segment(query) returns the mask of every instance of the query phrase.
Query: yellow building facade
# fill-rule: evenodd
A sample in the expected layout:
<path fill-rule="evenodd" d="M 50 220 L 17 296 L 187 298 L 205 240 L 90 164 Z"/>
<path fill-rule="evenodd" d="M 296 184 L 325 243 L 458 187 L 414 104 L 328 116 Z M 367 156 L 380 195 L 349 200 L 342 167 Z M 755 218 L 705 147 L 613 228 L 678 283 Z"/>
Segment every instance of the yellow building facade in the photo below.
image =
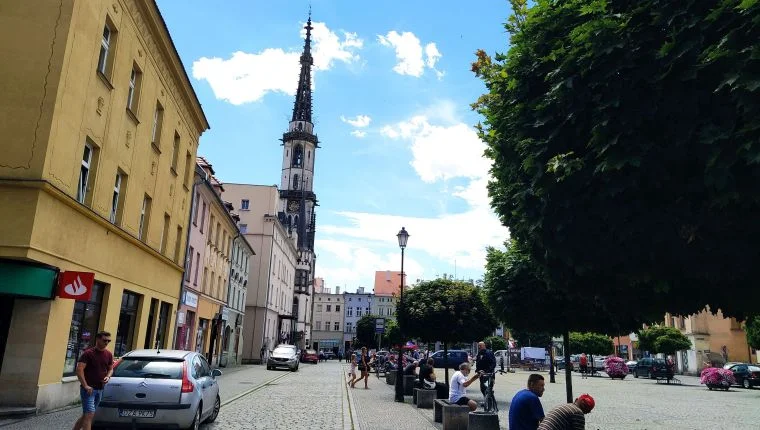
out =
<path fill-rule="evenodd" d="M 109 347 L 117 356 L 135 348 L 171 346 L 182 279 L 193 174 L 199 137 L 209 126 L 154 0 L 77 0 L 62 2 L 11 2 L 0 8 L 0 39 L 14 42 L 0 44 L 0 145 L 0 361 L 0 406 L 31 406 L 43 411 L 71 404 L 80 397 L 74 369 L 79 354 L 92 343 L 98 330 L 110 331 L 114 340 Z M 55 297 L 56 278 L 64 271 L 92 272 L 96 280 L 88 301 Z"/>

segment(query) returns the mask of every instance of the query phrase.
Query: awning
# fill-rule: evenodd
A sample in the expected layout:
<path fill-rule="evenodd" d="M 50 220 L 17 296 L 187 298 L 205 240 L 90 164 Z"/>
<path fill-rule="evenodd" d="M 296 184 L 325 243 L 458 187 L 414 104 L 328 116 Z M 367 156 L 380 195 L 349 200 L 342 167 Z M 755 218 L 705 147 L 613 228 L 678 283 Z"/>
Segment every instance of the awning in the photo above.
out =
<path fill-rule="evenodd" d="M 48 266 L 43 266 L 30 263 L 12 260 L 0 260 L 0 294 L 4 294 L 23 297 L 46 299 L 52 299 L 54 295 L 57 270 Z"/>

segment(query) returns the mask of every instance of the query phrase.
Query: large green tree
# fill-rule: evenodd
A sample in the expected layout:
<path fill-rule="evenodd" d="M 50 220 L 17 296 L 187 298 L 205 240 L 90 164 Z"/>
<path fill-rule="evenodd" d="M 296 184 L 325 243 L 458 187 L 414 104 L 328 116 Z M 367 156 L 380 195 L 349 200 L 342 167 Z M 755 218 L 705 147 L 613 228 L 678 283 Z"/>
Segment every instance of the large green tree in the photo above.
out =
<path fill-rule="evenodd" d="M 760 225 L 753 214 L 760 213 L 760 52 L 758 23 L 760 4 L 757 0 L 648 0 L 615 2 L 608 0 L 537 0 L 529 9 L 524 0 L 512 0 L 514 15 L 506 25 L 511 37 L 509 53 L 492 58 L 481 50 L 472 70 L 485 82 L 488 91 L 473 106 L 485 118 L 479 129 L 493 163 L 489 195 L 502 221 L 544 270 L 552 289 L 596 297 L 606 309 L 652 321 L 667 312 L 689 314 L 709 306 L 730 315 L 745 316 L 760 302 L 760 288 L 747 288 L 760 278 L 760 255 L 755 248 L 760 239 Z"/>
<path fill-rule="evenodd" d="M 691 343 L 689 339 L 676 328 L 659 325 L 656 325 L 640 330 L 638 334 L 639 340 L 639 348 L 654 354 L 662 353 L 667 354 L 673 354 L 677 351 L 686 350 L 691 348 Z"/>
<path fill-rule="evenodd" d="M 569 346 L 571 353 L 575 354 L 586 353 L 590 355 L 605 356 L 611 354 L 614 349 L 613 341 L 610 337 L 601 334 L 588 332 L 584 333 L 576 332 L 570 332 L 570 344 Z"/>
<path fill-rule="evenodd" d="M 483 340 L 486 344 L 488 348 L 489 348 L 493 351 L 506 350 L 507 348 L 507 344 L 506 340 L 502 337 L 498 336 L 489 336 Z"/>
<path fill-rule="evenodd" d="M 760 349 L 760 316 L 753 316 L 746 321 L 745 326 L 747 337 L 748 342 L 751 347 L 755 349 Z"/>
<path fill-rule="evenodd" d="M 510 329 L 513 339 L 516 340 L 518 348 L 523 346 L 530 347 L 530 346 L 547 347 L 552 340 L 552 335 L 547 332 L 539 332 Z"/>
<path fill-rule="evenodd" d="M 491 312 L 490 308 L 486 305 L 478 288 L 469 283 L 442 278 L 430 281 L 423 281 L 404 293 L 403 302 L 397 306 L 397 319 L 405 336 L 419 339 L 425 342 L 442 341 L 446 352 L 449 344 L 460 342 L 470 342 L 482 339 L 491 334 L 496 326 L 496 321 Z M 446 369 L 446 383 L 448 383 L 448 365 Z"/>
<path fill-rule="evenodd" d="M 357 323 L 356 330 L 356 343 L 353 348 L 364 346 L 368 348 L 376 348 L 377 346 L 378 336 L 375 330 L 375 320 L 383 317 L 368 314 L 361 317 Z"/>

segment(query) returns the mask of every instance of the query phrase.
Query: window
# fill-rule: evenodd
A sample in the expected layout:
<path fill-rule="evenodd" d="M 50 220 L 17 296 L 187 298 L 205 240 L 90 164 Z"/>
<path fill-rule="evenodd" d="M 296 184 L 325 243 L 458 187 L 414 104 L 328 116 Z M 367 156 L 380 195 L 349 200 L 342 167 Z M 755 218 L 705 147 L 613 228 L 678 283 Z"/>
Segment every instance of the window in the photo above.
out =
<path fill-rule="evenodd" d="M 249 203 L 250 203 L 248 199 L 242 199 L 241 202 L 241 210 L 249 210 Z"/>
<path fill-rule="evenodd" d="M 199 193 L 196 193 L 193 205 L 192 217 L 192 221 L 194 225 L 198 226 L 197 222 L 199 205 L 200 197 Z"/>
<path fill-rule="evenodd" d="M 323 309 L 321 304 L 317 304 L 316 307 L 316 311 L 318 312 L 322 312 Z"/>
<path fill-rule="evenodd" d="M 197 286 L 198 276 L 199 269 L 199 265 L 200 253 L 198 252 L 196 252 L 196 257 L 195 270 L 193 284 Z"/>
<path fill-rule="evenodd" d="M 183 228 L 180 226 L 178 226 L 176 231 L 176 235 L 174 255 L 174 261 L 179 264 L 181 254 L 181 250 L 182 238 Z"/>
<path fill-rule="evenodd" d="M 98 59 L 97 70 L 99 73 L 106 77 L 110 77 L 110 73 L 113 63 L 111 54 L 114 50 L 116 42 L 116 32 L 108 19 L 103 29 L 100 50 Z"/>
<path fill-rule="evenodd" d="M 352 317 L 353 315 L 353 308 L 349 307 L 347 309 L 347 316 Z"/>
<path fill-rule="evenodd" d="M 188 151 L 186 152 L 185 169 L 185 174 L 184 185 L 189 191 L 190 187 L 193 170 L 192 167 L 192 154 Z"/>
<path fill-rule="evenodd" d="M 339 322 L 335 322 L 334 325 L 334 331 L 340 331 L 340 324 Z"/>
<path fill-rule="evenodd" d="M 321 321 L 316 321 L 315 325 L 315 329 L 318 331 L 322 330 L 321 329 Z"/>
<path fill-rule="evenodd" d="M 170 224 L 170 215 L 165 213 L 164 218 L 164 223 L 162 231 L 161 239 L 160 244 L 160 252 L 165 255 L 166 251 Z"/>
<path fill-rule="evenodd" d="M 336 305 L 335 307 L 335 311 L 338 312 L 340 312 L 340 305 Z"/>
<path fill-rule="evenodd" d="M 119 320 L 114 347 L 114 356 L 119 357 L 123 355 L 134 348 L 134 341 L 135 335 L 134 330 L 140 296 L 134 293 L 127 291 L 123 291 Z"/>
<path fill-rule="evenodd" d="M 331 305 L 326 305 L 326 312 L 331 312 Z"/>
<path fill-rule="evenodd" d="M 240 224 L 239 226 L 239 230 L 241 234 L 243 234 L 247 233 L 247 224 Z"/>
<path fill-rule="evenodd" d="M 345 325 L 345 332 L 348 333 L 352 333 L 353 325 L 351 322 L 347 322 Z"/>
<path fill-rule="evenodd" d="M 292 156 L 292 167 L 301 167 L 302 163 L 302 157 L 303 147 L 300 145 L 296 145 Z"/>
<path fill-rule="evenodd" d="M 118 170 L 116 174 L 112 200 L 112 204 L 110 216 L 110 221 L 115 224 L 121 224 L 121 220 L 123 211 L 122 208 L 124 199 L 122 190 L 126 189 L 126 179 L 127 175 Z"/>
<path fill-rule="evenodd" d="M 216 225 L 214 244 L 218 249 L 219 247 L 219 239 L 221 227 L 221 225 L 218 221 L 216 224 Z"/>
<path fill-rule="evenodd" d="M 362 315 L 362 309 L 359 307 L 357 307 L 356 310 L 356 317 L 361 317 Z"/>
<path fill-rule="evenodd" d="M 193 265 L 193 258 L 195 254 L 194 250 L 195 249 L 191 246 L 190 245 L 188 254 L 186 258 L 185 277 L 185 281 L 189 281 L 191 276 Z"/>
<path fill-rule="evenodd" d="M 89 143 L 85 143 L 84 148 L 77 191 L 77 202 L 84 204 L 88 203 L 88 198 L 87 189 L 89 184 L 89 180 L 92 174 L 93 168 L 93 154 L 95 151 L 93 146 Z"/>
<path fill-rule="evenodd" d="M 180 138 L 177 132 L 175 131 L 173 147 L 172 158 L 171 168 L 172 172 L 176 177 L 177 174 L 177 169 L 178 157 L 180 145 Z"/>
<path fill-rule="evenodd" d="M 299 186 L 299 176 L 298 174 L 294 174 L 293 176 L 293 180 L 292 189 L 294 190 L 298 190 Z"/>
<path fill-rule="evenodd" d="M 154 327 L 155 319 L 155 315 L 157 310 L 158 304 L 158 300 L 154 298 L 151 301 L 149 312 L 147 329 L 145 338 L 144 343 L 144 349 L 150 349 L 155 331 L 155 325 Z"/>
<path fill-rule="evenodd" d="M 330 321 L 326 321 L 325 324 L 324 330 L 326 331 L 330 331 Z"/>
<path fill-rule="evenodd" d="M 77 361 L 84 350 L 89 347 L 94 346 L 95 335 L 99 330 L 99 325 L 104 284 L 96 281 L 93 286 L 90 301 L 75 301 L 65 358 L 63 376 L 69 376 L 74 375 Z"/>
<path fill-rule="evenodd" d="M 127 101 L 127 109 L 135 115 L 138 109 L 139 97 L 142 75 L 141 71 L 137 67 L 136 65 L 133 65 L 132 72 L 131 70 L 129 85 Z"/>
<path fill-rule="evenodd" d="M 200 232 L 203 233 L 205 224 L 206 214 L 206 203 L 204 200 L 202 205 L 201 220 L 201 224 L 199 227 Z"/>
<path fill-rule="evenodd" d="M 140 216 L 138 235 L 138 239 L 143 241 L 147 241 L 147 237 L 149 221 L 150 217 L 150 212 L 152 204 L 152 199 L 147 195 L 145 195 L 142 205 Z"/>
<path fill-rule="evenodd" d="M 160 138 L 162 126 L 164 115 L 164 109 L 158 101 L 156 104 L 153 120 L 151 142 L 156 148 L 160 148 Z"/>

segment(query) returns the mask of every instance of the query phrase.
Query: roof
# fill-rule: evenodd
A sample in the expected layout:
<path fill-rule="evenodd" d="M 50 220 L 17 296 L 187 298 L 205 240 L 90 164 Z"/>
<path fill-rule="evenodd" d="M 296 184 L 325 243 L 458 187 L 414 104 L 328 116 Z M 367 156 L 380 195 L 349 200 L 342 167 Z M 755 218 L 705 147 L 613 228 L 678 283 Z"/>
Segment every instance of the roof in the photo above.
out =
<path fill-rule="evenodd" d="M 140 349 L 131 351 L 127 354 L 128 356 L 145 357 L 158 357 L 176 359 L 183 359 L 189 354 L 193 353 L 192 351 L 163 349 Z"/>
<path fill-rule="evenodd" d="M 374 294 L 377 295 L 381 295 L 388 296 L 400 293 L 401 271 L 387 271 L 375 271 Z"/>

